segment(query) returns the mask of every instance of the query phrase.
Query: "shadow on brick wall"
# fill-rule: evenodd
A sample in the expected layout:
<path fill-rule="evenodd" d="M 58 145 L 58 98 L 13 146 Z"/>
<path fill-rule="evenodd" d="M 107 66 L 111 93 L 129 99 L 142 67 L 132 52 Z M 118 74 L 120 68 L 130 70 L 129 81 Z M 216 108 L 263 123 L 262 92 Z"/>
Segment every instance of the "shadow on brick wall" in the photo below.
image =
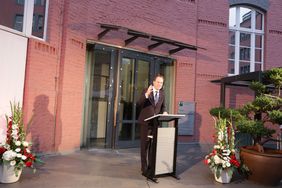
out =
<path fill-rule="evenodd" d="M 33 107 L 33 114 L 32 119 L 27 129 L 27 135 L 31 135 L 32 145 L 32 150 L 38 153 L 57 152 L 58 152 L 58 148 L 61 143 L 62 128 L 61 127 L 61 121 L 60 119 L 56 121 L 55 116 L 48 110 L 50 109 L 49 104 L 49 97 L 45 95 L 38 95 L 35 99 Z"/>

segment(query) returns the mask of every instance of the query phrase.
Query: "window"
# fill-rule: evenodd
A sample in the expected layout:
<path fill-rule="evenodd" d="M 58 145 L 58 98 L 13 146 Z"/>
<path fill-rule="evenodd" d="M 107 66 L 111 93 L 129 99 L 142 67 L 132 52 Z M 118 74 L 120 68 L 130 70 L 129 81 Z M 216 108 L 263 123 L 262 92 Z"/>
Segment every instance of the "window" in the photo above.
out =
<path fill-rule="evenodd" d="M 44 17 L 45 16 L 41 15 L 34 14 L 33 17 L 32 31 L 32 35 L 41 38 L 43 37 L 44 27 Z"/>
<path fill-rule="evenodd" d="M 19 33 L 19 32 L 26 36 L 32 36 L 44 39 L 46 38 L 45 34 L 46 28 L 46 20 L 48 5 L 49 0 L 18 0 L 12 1 L 14 0 L 7 0 L 9 1 L 4 1 L 0 3 L 0 28 L 8 30 L 12 32 Z"/>
<path fill-rule="evenodd" d="M 34 0 L 34 5 L 43 6 L 45 5 L 45 0 Z"/>
<path fill-rule="evenodd" d="M 0 1 L 0 25 L 4 26 L 8 28 L 14 29 L 14 30 L 22 32 L 23 31 L 24 7 L 24 0 L 20 1 L 14 1 L 10 0 L 8 1 Z"/>
<path fill-rule="evenodd" d="M 23 15 L 15 15 L 14 28 L 14 29 L 18 31 L 22 31 L 23 29 Z"/>
<path fill-rule="evenodd" d="M 17 0 L 17 2 L 16 0 L 17 4 L 24 5 L 25 0 Z"/>
<path fill-rule="evenodd" d="M 264 37 L 263 22 L 264 18 L 262 13 L 253 8 L 241 6 L 231 7 L 229 10 L 229 37 L 228 72 L 231 75 L 235 75 L 242 74 L 255 71 L 262 70 L 263 66 L 263 43 Z"/>

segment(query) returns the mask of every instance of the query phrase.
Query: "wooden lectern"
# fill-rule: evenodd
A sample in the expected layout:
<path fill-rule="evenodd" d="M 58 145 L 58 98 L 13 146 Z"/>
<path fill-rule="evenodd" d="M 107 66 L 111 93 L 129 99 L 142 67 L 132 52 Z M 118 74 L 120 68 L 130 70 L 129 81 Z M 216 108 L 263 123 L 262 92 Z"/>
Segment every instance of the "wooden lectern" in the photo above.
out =
<path fill-rule="evenodd" d="M 152 134 L 147 136 L 151 139 L 150 140 L 148 155 L 148 166 L 146 174 L 146 177 L 158 184 L 157 177 L 169 175 L 175 177 L 176 179 L 180 179 L 176 174 L 176 163 L 177 153 L 178 131 L 178 120 L 186 115 L 172 114 L 159 114 L 148 118 L 143 121 L 150 121 L 150 123 L 153 127 Z M 160 122 L 169 122 L 174 120 L 174 127 L 160 127 Z"/>

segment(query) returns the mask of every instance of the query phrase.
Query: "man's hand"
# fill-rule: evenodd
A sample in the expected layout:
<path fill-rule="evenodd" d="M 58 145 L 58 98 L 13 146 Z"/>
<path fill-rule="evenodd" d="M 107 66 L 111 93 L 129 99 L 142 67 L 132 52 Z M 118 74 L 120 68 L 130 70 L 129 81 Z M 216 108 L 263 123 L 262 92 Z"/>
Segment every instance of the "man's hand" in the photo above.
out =
<path fill-rule="evenodd" d="M 145 95 L 147 99 L 153 90 L 153 87 L 154 86 L 150 85 L 147 90 L 145 94 Z"/>
<path fill-rule="evenodd" d="M 167 112 L 163 112 L 164 116 L 165 115 L 169 114 Z"/>

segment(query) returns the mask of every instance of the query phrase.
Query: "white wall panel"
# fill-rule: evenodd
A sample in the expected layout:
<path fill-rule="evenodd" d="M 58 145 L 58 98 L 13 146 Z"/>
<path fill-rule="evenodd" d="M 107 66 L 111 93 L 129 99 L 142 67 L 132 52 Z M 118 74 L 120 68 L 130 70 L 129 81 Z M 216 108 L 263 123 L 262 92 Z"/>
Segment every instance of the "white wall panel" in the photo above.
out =
<path fill-rule="evenodd" d="M 14 34 L 4 31 L 0 29 L 0 143 L 5 137 L 6 127 L 6 123 L 5 114 L 9 115 L 10 111 L 10 101 L 14 101 L 22 103 L 23 97 L 24 82 L 25 74 L 26 59 L 27 45 L 27 38 L 25 37 Z"/>

